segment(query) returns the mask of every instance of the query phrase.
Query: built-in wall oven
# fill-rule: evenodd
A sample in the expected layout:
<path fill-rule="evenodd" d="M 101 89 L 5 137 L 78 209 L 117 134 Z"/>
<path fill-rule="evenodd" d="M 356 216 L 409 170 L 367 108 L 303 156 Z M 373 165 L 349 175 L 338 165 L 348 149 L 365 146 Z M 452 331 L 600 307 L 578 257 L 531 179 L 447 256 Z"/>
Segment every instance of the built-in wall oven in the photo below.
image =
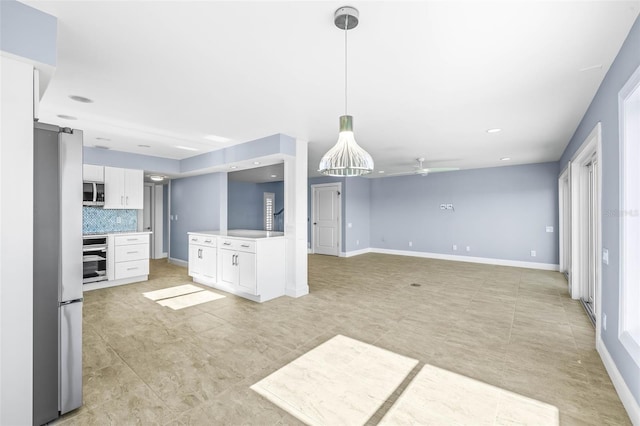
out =
<path fill-rule="evenodd" d="M 107 280 L 107 235 L 91 235 L 83 237 L 83 284 Z"/>

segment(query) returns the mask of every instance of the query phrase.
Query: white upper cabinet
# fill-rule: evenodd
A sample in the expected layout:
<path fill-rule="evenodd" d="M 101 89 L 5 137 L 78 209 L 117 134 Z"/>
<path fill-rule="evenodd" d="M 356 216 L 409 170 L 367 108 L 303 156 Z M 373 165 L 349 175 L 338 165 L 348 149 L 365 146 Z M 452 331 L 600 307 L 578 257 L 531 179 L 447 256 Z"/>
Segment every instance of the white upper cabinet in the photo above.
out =
<path fill-rule="evenodd" d="M 142 170 L 127 169 L 108 167 L 104 167 L 105 197 L 104 209 L 143 209 L 143 205 L 144 179 Z"/>
<path fill-rule="evenodd" d="M 87 164 L 83 164 L 83 180 L 89 182 L 100 182 L 100 183 L 104 182 L 104 166 L 100 166 Z"/>

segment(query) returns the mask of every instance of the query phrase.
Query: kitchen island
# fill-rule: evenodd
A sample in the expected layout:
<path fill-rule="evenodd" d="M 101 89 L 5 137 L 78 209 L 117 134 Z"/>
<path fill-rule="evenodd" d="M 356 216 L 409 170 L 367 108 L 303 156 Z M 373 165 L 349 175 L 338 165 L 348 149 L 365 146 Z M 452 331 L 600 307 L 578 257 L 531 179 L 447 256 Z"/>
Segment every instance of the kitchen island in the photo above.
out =
<path fill-rule="evenodd" d="M 256 302 L 263 302 L 285 295 L 285 240 L 283 232 L 238 229 L 225 231 L 207 231 L 189 232 L 189 274 L 195 282 L 234 294 Z"/>

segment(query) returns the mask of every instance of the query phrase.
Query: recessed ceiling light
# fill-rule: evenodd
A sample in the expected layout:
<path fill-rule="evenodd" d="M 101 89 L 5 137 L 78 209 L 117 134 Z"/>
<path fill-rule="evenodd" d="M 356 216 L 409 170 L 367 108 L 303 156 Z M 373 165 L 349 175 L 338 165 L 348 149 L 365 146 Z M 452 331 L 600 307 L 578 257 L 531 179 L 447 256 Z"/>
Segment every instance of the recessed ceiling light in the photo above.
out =
<path fill-rule="evenodd" d="M 190 151 L 198 151 L 198 149 L 190 147 L 184 146 L 174 146 L 177 148 Z"/>
<path fill-rule="evenodd" d="M 150 148 L 150 145 L 142 144 L 140 144 L 136 146 L 139 146 L 137 147 L 146 148 Z"/>
<path fill-rule="evenodd" d="M 102 145 L 94 145 L 94 147 L 100 149 L 109 150 L 110 148 L 106 146 Z"/>
<path fill-rule="evenodd" d="M 205 135 L 204 138 L 211 141 L 223 143 L 231 140 L 228 138 L 223 137 L 215 135 Z"/>
<path fill-rule="evenodd" d="M 380 171 L 377 172 L 381 174 L 385 173 L 385 171 L 384 170 L 380 170 Z"/>
<path fill-rule="evenodd" d="M 236 166 L 230 166 L 230 169 L 235 169 L 238 167 Z"/>
<path fill-rule="evenodd" d="M 500 128 L 492 128 L 487 130 L 487 133 L 496 133 L 502 131 L 502 129 Z"/>
<path fill-rule="evenodd" d="M 592 70 L 600 69 L 602 68 L 602 64 L 598 64 L 590 66 L 589 66 L 582 68 L 578 71 L 583 72 L 584 72 Z"/>
<path fill-rule="evenodd" d="M 69 120 L 77 120 L 77 117 L 63 114 L 60 114 L 56 116 L 62 119 Z"/>
<path fill-rule="evenodd" d="M 150 176 L 149 176 L 152 181 L 161 181 L 165 178 L 163 176 L 157 175 L 152 175 Z"/>
<path fill-rule="evenodd" d="M 258 165 L 261 163 L 258 161 L 254 161 L 253 163 L 254 165 Z"/>
<path fill-rule="evenodd" d="M 271 178 L 277 178 L 277 175 L 275 174 L 270 175 Z"/>
<path fill-rule="evenodd" d="M 94 139 L 98 140 L 103 141 L 110 141 L 111 139 L 103 137 L 97 137 Z"/>
<path fill-rule="evenodd" d="M 499 160 L 503 161 L 507 161 L 511 160 L 511 157 L 503 157 Z"/>
<path fill-rule="evenodd" d="M 95 102 L 93 100 L 82 96 L 74 95 L 70 95 L 69 98 L 75 101 L 83 103 L 91 103 Z"/>

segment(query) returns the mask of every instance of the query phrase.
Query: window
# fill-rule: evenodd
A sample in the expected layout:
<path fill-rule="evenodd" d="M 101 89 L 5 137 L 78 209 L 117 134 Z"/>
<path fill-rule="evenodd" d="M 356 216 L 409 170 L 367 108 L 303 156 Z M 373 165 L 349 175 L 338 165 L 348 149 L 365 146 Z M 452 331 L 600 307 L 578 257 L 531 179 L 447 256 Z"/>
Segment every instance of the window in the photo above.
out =
<path fill-rule="evenodd" d="M 275 193 L 270 193 L 264 192 L 264 230 L 269 231 L 273 231 L 274 229 L 273 224 L 274 226 L 274 215 Z"/>
<path fill-rule="evenodd" d="M 619 97 L 620 143 L 620 298 L 619 302 L 620 308 L 619 335 L 621 341 L 637 364 L 640 366 L 640 264 L 637 260 L 640 256 L 640 169 L 637 165 L 640 158 L 640 68 L 638 68 L 620 92 Z"/>

